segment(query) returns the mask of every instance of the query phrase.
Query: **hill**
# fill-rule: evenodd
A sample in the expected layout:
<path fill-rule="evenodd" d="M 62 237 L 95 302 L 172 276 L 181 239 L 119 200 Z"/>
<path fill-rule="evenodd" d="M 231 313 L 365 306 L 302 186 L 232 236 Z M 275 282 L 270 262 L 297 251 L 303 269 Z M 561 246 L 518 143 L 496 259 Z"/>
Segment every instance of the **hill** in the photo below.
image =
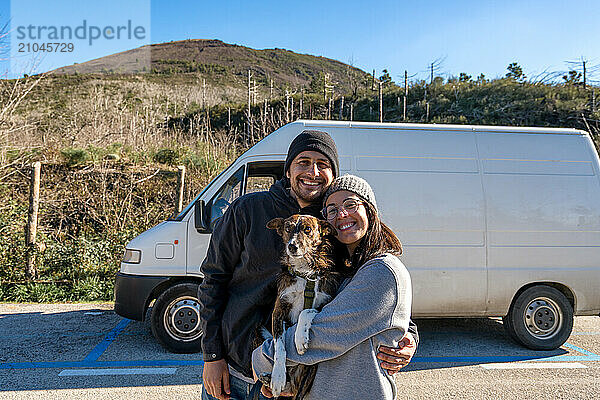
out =
<path fill-rule="evenodd" d="M 237 93 L 232 100 L 241 101 L 247 97 L 248 71 L 250 70 L 259 92 L 271 96 L 271 82 L 277 95 L 282 94 L 286 89 L 291 92 L 310 87 L 311 82 L 320 79 L 326 74 L 336 93 L 345 93 L 355 90 L 358 84 L 368 79 L 369 75 L 360 69 L 329 58 L 297 53 L 279 48 L 259 50 L 215 40 L 194 39 L 149 45 L 82 63 L 59 68 L 51 72 L 55 75 L 74 74 L 94 75 L 103 74 L 121 75 L 126 72 L 143 75 L 147 73 L 149 79 L 154 75 L 172 76 L 179 75 L 177 81 L 198 83 L 198 78 L 204 79 L 210 87 L 219 86 L 223 91 Z M 228 91 L 225 87 L 232 89 Z"/>

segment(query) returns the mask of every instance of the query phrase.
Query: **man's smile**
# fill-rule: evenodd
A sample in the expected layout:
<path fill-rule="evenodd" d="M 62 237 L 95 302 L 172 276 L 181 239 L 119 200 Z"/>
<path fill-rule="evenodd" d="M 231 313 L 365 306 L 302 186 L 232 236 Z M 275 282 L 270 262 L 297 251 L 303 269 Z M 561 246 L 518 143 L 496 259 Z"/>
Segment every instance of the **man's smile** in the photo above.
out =
<path fill-rule="evenodd" d="M 320 180 L 315 180 L 304 178 L 299 178 L 300 183 L 301 183 L 307 186 L 316 187 L 323 184 L 324 183 Z"/>

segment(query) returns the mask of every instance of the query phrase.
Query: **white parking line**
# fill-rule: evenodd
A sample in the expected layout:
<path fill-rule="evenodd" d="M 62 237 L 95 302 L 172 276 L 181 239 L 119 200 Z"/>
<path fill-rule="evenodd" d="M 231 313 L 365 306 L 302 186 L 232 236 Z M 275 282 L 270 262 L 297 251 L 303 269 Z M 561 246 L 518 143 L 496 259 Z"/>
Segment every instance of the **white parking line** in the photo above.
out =
<path fill-rule="evenodd" d="M 570 369 L 587 368 L 587 366 L 577 362 L 532 362 L 528 363 L 522 362 L 517 362 L 513 363 L 502 363 L 480 364 L 481 367 L 485 369 Z"/>
<path fill-rule="evenodd" d="M 67 369 L 60 372 L 58 376 L 88 376 L 92 375 L 96 376 L 103 375 L 149 375 L 172 374 L 176 373 L 177 368 L 121 368 L 117 369 L 111 368 L 105 368 L 103 369 Z"/>

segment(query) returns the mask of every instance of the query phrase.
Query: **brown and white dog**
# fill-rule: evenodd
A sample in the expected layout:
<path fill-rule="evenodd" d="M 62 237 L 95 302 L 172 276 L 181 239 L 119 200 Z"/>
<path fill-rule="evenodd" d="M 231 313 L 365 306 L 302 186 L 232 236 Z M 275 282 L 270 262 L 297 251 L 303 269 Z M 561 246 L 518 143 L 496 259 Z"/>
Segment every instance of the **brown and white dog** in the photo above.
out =
<path fill-rule="evenodd" d="M 282 259 L 282 264 L 287 266 L 287 270 L 280 273 L 278 277 L 278 293 L 272 317 L 272 328 L 275 350 L 274 365 L 270 378 L 265 376 L 261 379 L 272 391 L 273 395 L 277 397 L 283 391 L 294 393 L 294 399 L 301 399 L 310 389 L 316 370 L 316 366 L 297 365 L 286 370 L 285 329 L 298 323 L 294 339 L 298 354 L 304 354 L 308 347 L 310 325 L 317 312 L 336 295 L 342 275 L 336 271 L 336 260 L 339 247 L 337 247 L 333 237 L 336 233 L 334 227 L 327 222 L 308 215 L 294 215 L 286 219 L 276 218 L 267 223 L 268 229 L 275 229 L 285 242 L 285 249 Z"/>

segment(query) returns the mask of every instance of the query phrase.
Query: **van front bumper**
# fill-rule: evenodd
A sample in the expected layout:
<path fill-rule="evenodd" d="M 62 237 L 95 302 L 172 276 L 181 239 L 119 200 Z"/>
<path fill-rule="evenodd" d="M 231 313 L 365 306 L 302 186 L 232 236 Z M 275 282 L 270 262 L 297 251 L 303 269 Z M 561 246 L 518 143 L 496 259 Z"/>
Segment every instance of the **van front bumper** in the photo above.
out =
<path fill-rule="evenodd" d="M 115 300 L 114 311 L 119 315 L 134 320 L 143 321 L 147 307 L 152 299 L 151 296 L 155 288 L 171 279 L 167 277 L 123 274 L 119 271 L 116 275 L 115 288 Z"/>

